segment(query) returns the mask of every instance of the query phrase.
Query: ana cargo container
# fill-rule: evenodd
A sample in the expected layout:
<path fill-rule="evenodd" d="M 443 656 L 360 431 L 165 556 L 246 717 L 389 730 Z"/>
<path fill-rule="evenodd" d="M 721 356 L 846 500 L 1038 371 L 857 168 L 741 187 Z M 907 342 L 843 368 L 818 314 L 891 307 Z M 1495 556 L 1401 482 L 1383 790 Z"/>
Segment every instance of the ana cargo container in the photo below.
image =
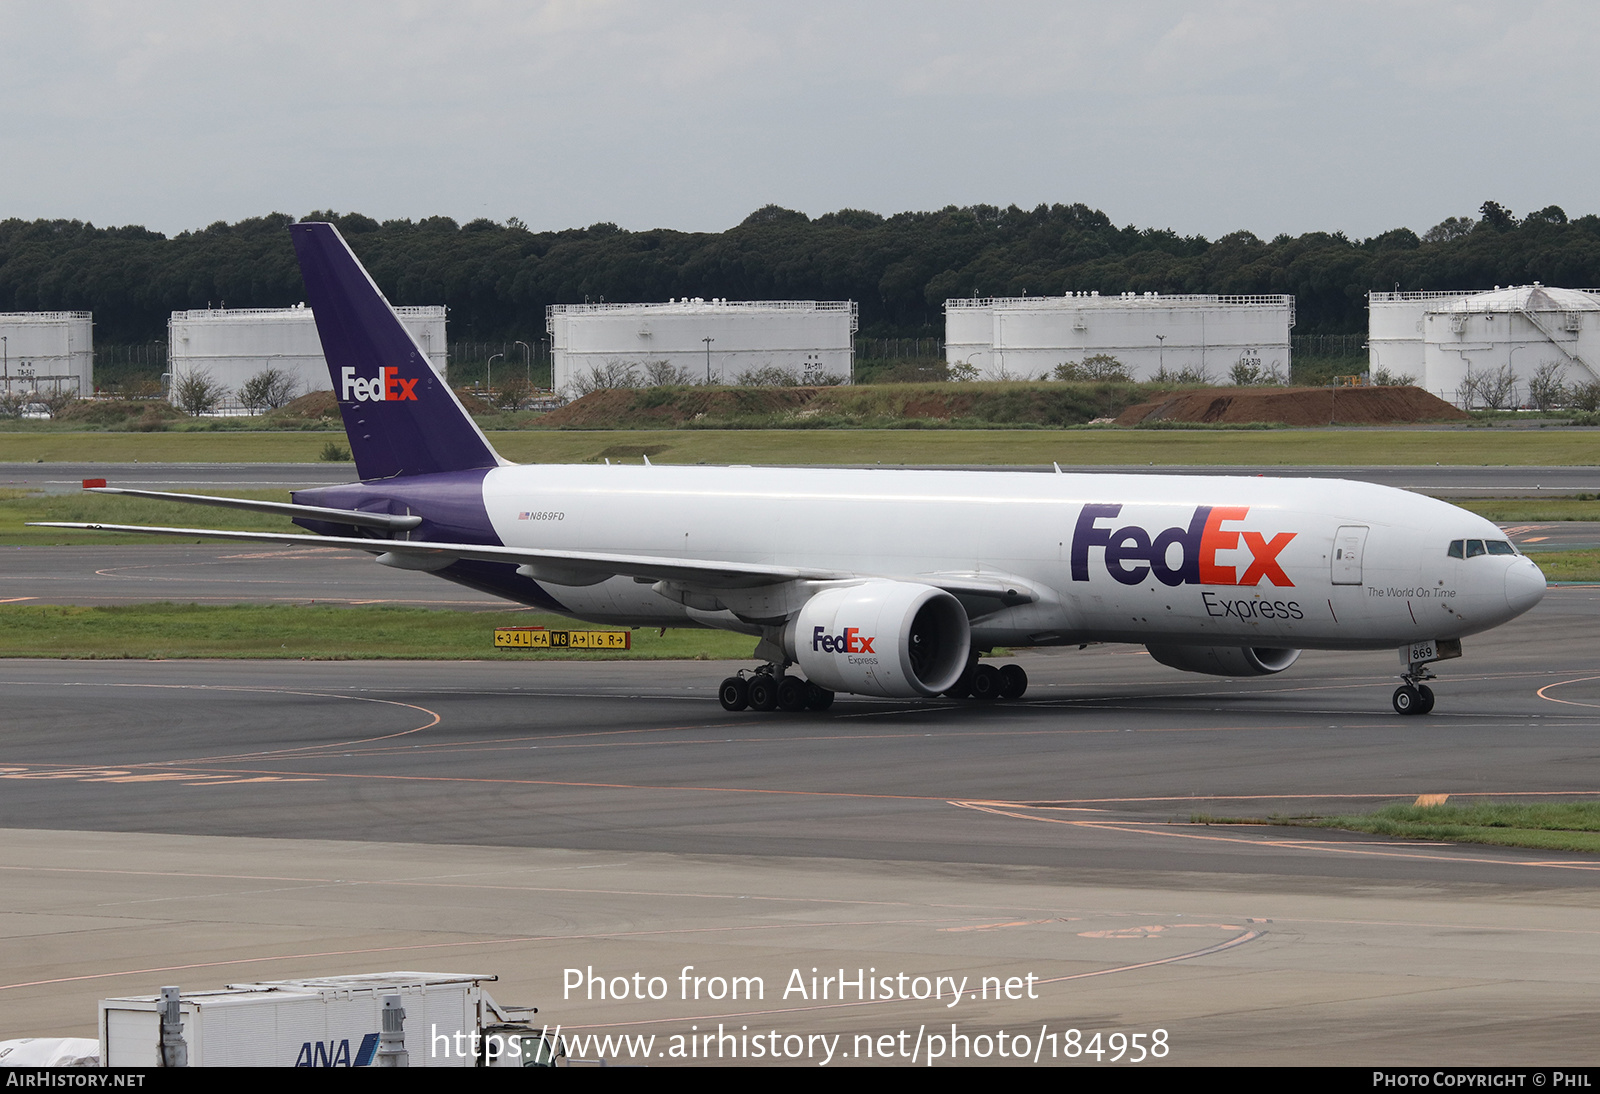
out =
<path fill-rule="evenodd" d="M 404 1044 L 409 1066 L 458 1067 L 549 1063 L 540 1029 L 529 1024 L 533 1008 L 501 1007 L 481 986 L 497 978 L 488 975 L 394 972 L 229 985 L 225 988 L 180 995 L 181 1033 L 189 1066 L 359 1067 L 378 1063 L 384 996 L 398 996 L 404 1011 Z M 100 1060 L 107 1067 L 163 1067 L 161 995 L 103 999 L 99 1004 Z"/>

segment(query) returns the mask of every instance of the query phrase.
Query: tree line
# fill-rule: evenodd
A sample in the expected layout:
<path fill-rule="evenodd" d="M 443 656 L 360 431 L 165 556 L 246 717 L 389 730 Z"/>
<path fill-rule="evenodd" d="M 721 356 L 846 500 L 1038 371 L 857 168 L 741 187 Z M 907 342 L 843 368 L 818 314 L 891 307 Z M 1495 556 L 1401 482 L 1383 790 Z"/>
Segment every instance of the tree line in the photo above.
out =
<path fill-rule="evenodd" d="M 815 217 L 769 204 L 726 232 L 628 231 L 609 223 L 536 233 L 517 220 L 457 222 L 447 217 L 378 221 L 358 213 L 315 212 L 302 219 L 334 221 L 393 304 L 446 304 L 453 339 L 542 339 L 545 307 L 553 303 L 664 301 L 684 297 L 758 299 L 854 299 L 859 305 L 864 336 L 926 338 L 943 330 L 942 304 L 948 297 L 1058 295 L 1072 291 L 1251 294 L 1288 292 L 1297 298 L 1298 334 L 1360 333 L 1366 329 L 1365 296 L 1369 290 L 1474 290 L 1532 281 L 1576 287 L 1600 285 L 1600 216 L 1569 217 L 1556 205 L 1519 217 L 1491 200 L 1473 216 L 1450 217 L 1421 235 L 1401 227 L 1364 240 L 1321 231 L 1264 240 L 1245 230 L 1213 240 L 1163 229 L 1115 226 L 1105 214 L 1081 204 L 1002 208 L 983 205 L 884 216 L 851 208 Z M 168 236 L 136 226 L 101 228 L 75 220 L 0 220 L 0 311 L 89 310 L 95 314 L 97 344 L 129 344 L 164 339 L 171 311 L 212 307 L 283 307 L 304 299 L 288 231 L 292 216 L 276 213 Z"/>

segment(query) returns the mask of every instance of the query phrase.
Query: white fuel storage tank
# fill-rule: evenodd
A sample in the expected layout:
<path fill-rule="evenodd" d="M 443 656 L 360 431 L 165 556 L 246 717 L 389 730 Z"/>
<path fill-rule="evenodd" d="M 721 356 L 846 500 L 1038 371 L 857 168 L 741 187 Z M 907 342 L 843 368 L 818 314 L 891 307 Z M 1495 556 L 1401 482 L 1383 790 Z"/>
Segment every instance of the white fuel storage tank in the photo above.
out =
<path fill-rule="evenodd" d="M 332 388 L 312 310 L 303 305 L 284 309 L 210 309 L 173 312 L 169 322 L 169 362 L 174 383 L 186 375 L 203 374 L 226 389 L 225 401 L 234 398 L 245 383 L 269 367 L 288 374 L 299 395 Z M 443 378 L 447 363 L 446 310 L 443 306 L 407 306 L 394 309 L 435 372 Z"/>
<path fill-rule="evenodd" d="M 1246 295 L 1127 293 L 1105 296 L 1093 291 L 1057 297 L 957 298 L 946 301 L 946 358 L 949 365 L 970 365 L 985 379 L 1036 379 L 1051 376 L 1058 366 L 1100 356 L 1112 356 L 1133 379 L 1144 380 L 1186 372 L 1190 378 L 1228 383 L 1236 365 L 1245 364 L 1261 374 L 1289 377 L 1290 332 L 1296 318 L 1293 295 Z"/>
<path fill-rule="evenodd" d="M 1568 386 L 1600 382 L 1600 290 L 1558 288 L 1535 283 L 1476 292 L 1369 293 L 1369 349 L 1371 370 L 1410 375 L 1430 393 L 1464 408 L 1481 403 L 1484 379 L 1505 377 L 1514 387 L 1497 398 L 1512 405 L 1527 401 L 1530 383 L 1542 372 Z"/>
<path fill-rule="evenodd" d="M 598 377 L 614 386 L 633 386 L 659 376 L 670 382 L 732 384 L 752 375 L 786 376 L 804 384 L 850 382 L 853 374 L 854 334 L 859 323 L 854 301 L 738 301 L 692 298 L 661 303 L 558 304 L 547 307 L 547 326 L 552 348 L 552 387 L 567 394 L 579 394 Z"/>
<path fill-rule="evenodd" d="M 93 390 L 92 313 L 85 311 L 0 313 L 0 387 L 12 394 L 71 392 L 87 397 Z"/>

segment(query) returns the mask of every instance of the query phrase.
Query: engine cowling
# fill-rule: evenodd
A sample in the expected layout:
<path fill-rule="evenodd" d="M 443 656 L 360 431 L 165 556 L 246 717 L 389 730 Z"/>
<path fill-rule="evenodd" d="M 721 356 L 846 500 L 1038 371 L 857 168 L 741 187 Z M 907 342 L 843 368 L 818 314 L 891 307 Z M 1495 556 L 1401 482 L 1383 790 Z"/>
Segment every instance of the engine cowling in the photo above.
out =
<path fill-rule="evenodd" d="M 965 610 L 951 593 L 928 585 L 877 579 L 856 585 L 826 589 L 808 599 L 786 631 L 790 654 L 810 680 L 829 690 L 894 698 L 931 697 L 953 686 L 966 668 L 970 647 L 970 628 Z"/>
<path fill-rule="evenodd" d="M 1156 661 L 1179 670 L 1219 676 L 1242 677 L 1275 674 L 1288 668 L 1298 659 L 1301 650 L 1242 647 L 1160 646 L 1148 645 L 1147 650 Z"/>

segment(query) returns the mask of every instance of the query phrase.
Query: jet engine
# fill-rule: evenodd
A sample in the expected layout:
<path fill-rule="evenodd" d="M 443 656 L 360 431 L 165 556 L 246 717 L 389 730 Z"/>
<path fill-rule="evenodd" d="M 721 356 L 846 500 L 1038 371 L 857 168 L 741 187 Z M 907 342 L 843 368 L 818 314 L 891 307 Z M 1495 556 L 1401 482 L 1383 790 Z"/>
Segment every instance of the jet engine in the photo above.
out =
<path fill-rule="evenodd" d="M 828 588 L 810 597 L 785 631 L 788 652 L 813 682 L 828 690 L 895 698 L 932 697 L 955 685 L 968 664 L 971 631 L 966 612 L 953 594 L 928 585 L 887 580 L 874 580 L 855 585 Z"/>
<path fill-rule="evenodd" d="M 1275 674 L 1288 668 L 1298 659 L 1301 650 L 1295 649 L 1252 648 L 1148 645 L 1147 650 L 1155 660 L 1172 668 L 1209 675 L 1239 677 Z"/>

